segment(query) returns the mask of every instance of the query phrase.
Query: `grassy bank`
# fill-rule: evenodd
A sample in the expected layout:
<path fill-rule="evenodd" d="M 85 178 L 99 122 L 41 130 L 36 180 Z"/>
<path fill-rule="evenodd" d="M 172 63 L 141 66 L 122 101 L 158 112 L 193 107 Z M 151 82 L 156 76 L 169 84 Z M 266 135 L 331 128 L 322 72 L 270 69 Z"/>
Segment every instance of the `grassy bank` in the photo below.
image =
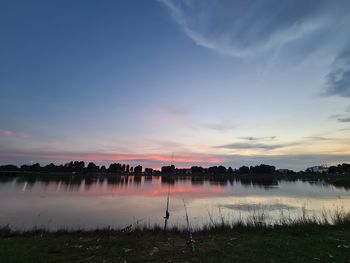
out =
<path fill-rule="evenodd" d="M 115 262 L 257 262 L 350 262 L 350 225 L 347 221 L 342 224 L 334 225 L 326 224 L 322 225 L 313 223 L 288 226 L 277 226 L 273 227 L 261 226 L 249 226 L 237 225 L 233 227 L 223 226 L 218 226 L 193 233 L 194 247 L 188 244 L 188 232 L 174 229 L 164 234 L 160 228 L 144 230 L 137 229 L 127 233 L 115 230 L 81 231 L 71 232 L 67 231 L 47 232 L 39 230 L 19 233 L 4 229 L 0 231 L 0 262 Z"/>

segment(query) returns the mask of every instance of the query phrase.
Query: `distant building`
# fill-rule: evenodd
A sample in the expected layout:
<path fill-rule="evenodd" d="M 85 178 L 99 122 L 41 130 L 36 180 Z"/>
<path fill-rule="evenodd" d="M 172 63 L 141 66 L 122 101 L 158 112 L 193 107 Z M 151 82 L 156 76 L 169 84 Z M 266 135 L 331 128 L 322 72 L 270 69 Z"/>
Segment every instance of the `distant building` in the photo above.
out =
<path fill-rule="evenodd" d="M 305 170 L 307 171 L 317 173 L 327 173 L 328 171 L 328 167 L 322 166 L 312 166 L 314 167 L 310 167 Z"/>

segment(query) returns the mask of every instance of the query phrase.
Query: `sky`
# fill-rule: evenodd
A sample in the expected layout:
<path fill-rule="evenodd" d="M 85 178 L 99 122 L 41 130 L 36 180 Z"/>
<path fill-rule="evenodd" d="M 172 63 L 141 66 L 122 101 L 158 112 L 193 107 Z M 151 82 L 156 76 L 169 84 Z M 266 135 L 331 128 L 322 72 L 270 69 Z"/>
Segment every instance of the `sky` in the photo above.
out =
<path fill-rule="evenodd" d="M 221 0 L 147 0 L 104 1 L 90 0 L 1 0 L 0 8 L 0 164 L 49 163 L 63 163 L 73 160 L 93 161 L 100 165 L 118 162 L 155 168 L 172 163 L 179 167 L 224 165 L 237 168 L 242 165 L 271 164 L 277 167 L 298 170 L 315 165 L 330 165 L 350 161 L 350 14 L 350 0 L 284 0 Z"/>

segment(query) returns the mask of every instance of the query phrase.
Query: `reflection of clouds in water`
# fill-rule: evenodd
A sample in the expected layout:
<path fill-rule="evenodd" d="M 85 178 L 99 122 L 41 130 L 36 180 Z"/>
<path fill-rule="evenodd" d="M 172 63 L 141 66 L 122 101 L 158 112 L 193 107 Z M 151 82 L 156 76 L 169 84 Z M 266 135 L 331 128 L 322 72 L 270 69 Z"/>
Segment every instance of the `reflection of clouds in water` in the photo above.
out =
<path fill-rule="evenodd" d="M 135 221 L 143 219 L 145 223 L 152 225 L 156 223 L 163 224 L 163 220 L 168 190 L 168 184 L 164 184 L 158 179 L 152 179 L 151 183 L 146 183 L 146 178 L 117 177 L 100 180 L 90 178 L 83 180 L 72 178 L 64 180 L 45 182 L 38 180 L 16 180 L 15 184 L 10 180 L 0 183 L 0 205 L 2 213 L 0 213 L 0 226 L 11 222 L 11 226 L 21 229 L 42 226 L 52 229 L 63 228 L 93 228 L 106 226 L 123 227 Z M 210 224 L 211 222 L 220 223 L 222 217 L 229 222 L 236 222 L 246 220 L 265 219 L 268 224 L 278 222 L 282 218 L 292 219 L 302 217 L 304 212 L 308 216 L 321 216 L 324 210 L 329 214 L 337 210 L 348 210 L 350 206 L 349 190 L 304 182 L 279 182 L 280 188 L 267 189 L 262 186 L 245 186 L 237 181 L 227 185 L 226 181 L 215 182 L 203 179 L 201 184 L 192 185 L 192 180 L 176 180 L 170 187 L 170 201 L 169 205 L 170 215 L 169 226 L 187 227 L 183 203 L 184 198 L 192 227 L 199 227 Z M 23 185 L 27 185 L 26 191 L 22 193 Z"/>
<path fill-rule="evenodd" d="M 233 204 L 231 205 L 220 205 L 220 207 L 223 207 L 229 209 L 244 211 L 250 211 L 261 210 L 265 211 L 282 210 L 291 210 L 298 209 L 299 207 L 283 204 L 269 204 L 271 205 L 263 204 Z"/>

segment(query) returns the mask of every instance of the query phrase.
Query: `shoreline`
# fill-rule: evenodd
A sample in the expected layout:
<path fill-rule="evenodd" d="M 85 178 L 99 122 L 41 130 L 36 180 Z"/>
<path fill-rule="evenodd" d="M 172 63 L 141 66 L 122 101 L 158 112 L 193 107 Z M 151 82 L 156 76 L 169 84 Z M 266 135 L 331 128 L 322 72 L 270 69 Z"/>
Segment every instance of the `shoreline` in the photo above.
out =
<path fill-rule="evenodd" d="M 308 224 L 296 226 L 281 226 L 272 228 L 260 227 L 237 227 L 231 230 L 223 227 L 192 233 L 193 243 L 189 242 L 189 236 L 187 231 L 169 231 L 164 234 L 161 228 L 144 230 L 138 230 L 130 232 L 122 232 L 114 230 L 76 231 L 42 232 L 38 231 L 21 233 L 7 232 L 0 229 L 0 251 L 2 262 L 118 262 L 255 262 L 258 258 L 260 262 L 350 262 L 350 221 L 345 224 L 337 225 L 318 225 Z"/>
<path fill-rule="evenodd" d="M 86 229 L 82 228 L 72 228 L 64 227 L 55 229 L 51 229 L 43 227 L 35 227 L 23 230 L 12 228 L 10 224 L 0 226 L 0 237 L 8 235 L 20 236 L 23 235 L 34 235 L 38 233 L 43 234 L 56 234 L 65 233 L 69 234 L 80 233 L 93 233 L 97 232 L 104 233 L 131 233 L 136 232 L 140 233 L 144 232 L 163 233 L 176 233 L 180 234 L 187 233 L 205 233 L 213 231 L 221 230 L 233 231 L 242 230 L 246 231 L 257 230 L 291 229 L 313 227 L 328 227 L 332 228 L 337 227 L 346 227 L 350 228 L 350 210 L 336 210 L 332 213 L 324 213 L 320 216 L 303 214 L 298 217 L 294 218 L 286 216 L 280 218 L 276 222 L 272 223 L 266 219 L 264 211 L 256 214 L 254 213 L 250 216 L 244 219 L 230 220 L 222 216 L 214 220 L 210 215 L 210 223 L 199 226 L 191 224 L 182 227 L 178 225 L 169 226 L 165 231 L 162 224 L 141 224 L 137 221 L 124 226 L 125 227 L 116 227 L 106 226 Z"/>

